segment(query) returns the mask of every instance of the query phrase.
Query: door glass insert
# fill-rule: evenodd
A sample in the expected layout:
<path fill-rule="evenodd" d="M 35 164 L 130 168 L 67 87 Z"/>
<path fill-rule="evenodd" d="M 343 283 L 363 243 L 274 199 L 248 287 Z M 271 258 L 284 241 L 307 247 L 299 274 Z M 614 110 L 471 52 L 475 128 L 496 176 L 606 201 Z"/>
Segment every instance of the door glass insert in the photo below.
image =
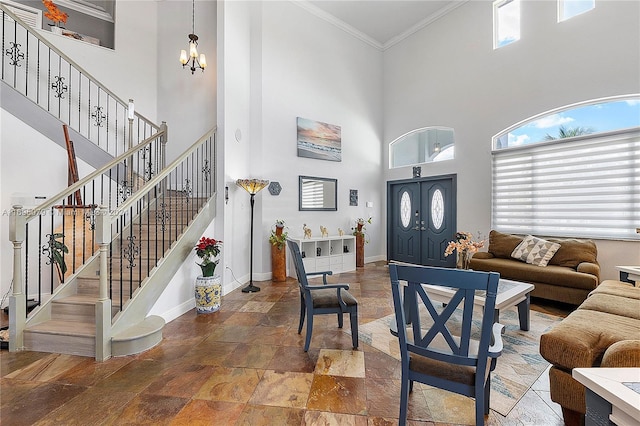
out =
<path fill-rule="evenodd" d="M 411 204 L 411 200 L 408 192 L 404 191 L 402 194 L 400 204 L 400 216 L 402 225 L 404 228 L 408 228 L 410 224 L 411 218 L 411 210 L 412 212 Z"/>
<path fill-rule="evenodd" d="M 436 230 L 438 230 L 442 227 L 443 223 L 444 215 L 444 201 L 442 193 L 440 189 L 436 189 L 432 196 L 431 205 L 431 216 L 433 225 Z"/>

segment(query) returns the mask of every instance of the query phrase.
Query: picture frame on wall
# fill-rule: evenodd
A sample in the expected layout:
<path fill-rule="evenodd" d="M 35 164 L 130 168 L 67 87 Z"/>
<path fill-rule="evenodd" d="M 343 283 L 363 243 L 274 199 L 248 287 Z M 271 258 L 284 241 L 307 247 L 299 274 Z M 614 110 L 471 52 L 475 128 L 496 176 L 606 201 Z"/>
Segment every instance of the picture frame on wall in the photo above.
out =
<path fill-rule="evenodd" d="M 336 125 L 326 123 L 300 117 L 297 117 L 297 153 L 298 157 L 303 157 L 331 161 L 341 162 L 341 127 Z"/>
<path fill-rule="evenodd" d="M 349 193 L 349 205 L 352 206 L 358 206 L 358 190 L 351 189 Z"/>

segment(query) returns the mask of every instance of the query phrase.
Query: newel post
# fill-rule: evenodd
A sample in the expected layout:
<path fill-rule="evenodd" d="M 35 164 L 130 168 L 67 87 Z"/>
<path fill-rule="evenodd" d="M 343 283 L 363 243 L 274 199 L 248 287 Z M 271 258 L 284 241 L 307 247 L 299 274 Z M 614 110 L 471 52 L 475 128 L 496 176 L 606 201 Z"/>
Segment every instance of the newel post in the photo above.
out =
<path fill-rule="evenodd" d="M 100 206 L 96 211 L 96 239 L 99 246 L 100 281 L 99 292 L 99 299 L 96 303 L 95 311 L 96 325 L 96 361 L 104 361 L 111 357 L 111 322 L 112 302 L 109 296 L 109 282 L 108 253 L 109 245 L 111 242 L 111 216 L 109 211 L 104 206 Z"/>
<path fill-rule="evenodd" d="M 13 292 L 9 299 L 9 351 L 14 352 L 20 350 L 24 347 L 24 341 L 23 334 L 26 323 L 26 303 L 25 284 L 23 278 L 22 244 L 25 239 L 26 218 L 22 206 L 16 204 L 11 210 L 9 238 L 13 245 Z"/>

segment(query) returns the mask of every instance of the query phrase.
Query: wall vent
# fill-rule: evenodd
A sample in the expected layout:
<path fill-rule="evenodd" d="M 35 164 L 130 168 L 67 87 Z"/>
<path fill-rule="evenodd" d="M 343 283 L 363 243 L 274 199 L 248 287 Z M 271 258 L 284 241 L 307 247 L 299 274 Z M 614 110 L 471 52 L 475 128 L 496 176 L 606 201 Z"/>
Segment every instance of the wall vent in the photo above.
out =
<path fill-rule="evenodd" d="M 14 14 L 20 19 L 33 28 L 38 29 L 42 29 L 42 11 L 38 9 L 8 0 L 0 0 L 0 2 L 4 5 Z M 5 14 L 5 20 L 13 22 L 12 18 Z"/>

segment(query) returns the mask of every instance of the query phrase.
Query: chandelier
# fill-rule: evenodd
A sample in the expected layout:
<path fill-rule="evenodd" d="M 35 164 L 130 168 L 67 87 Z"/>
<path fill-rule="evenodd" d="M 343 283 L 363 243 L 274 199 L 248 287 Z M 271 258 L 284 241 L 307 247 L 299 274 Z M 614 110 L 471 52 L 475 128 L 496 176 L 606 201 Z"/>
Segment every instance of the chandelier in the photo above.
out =
<path fill-rule="evenodd" d="M 189 56 L 186 50 L 181 50 L 180 61 L 184 69 L 184 67 L 188 66 L 193 75 L 198 68 L 204 71 L 207 65 L 205 55 L 203 54 L 198 55 L 197 48 L 198 42 L 198 37 L 195 33 L 195 0 L 192 0 L 192 33 L 188 35 L 189 41 Z"/>

